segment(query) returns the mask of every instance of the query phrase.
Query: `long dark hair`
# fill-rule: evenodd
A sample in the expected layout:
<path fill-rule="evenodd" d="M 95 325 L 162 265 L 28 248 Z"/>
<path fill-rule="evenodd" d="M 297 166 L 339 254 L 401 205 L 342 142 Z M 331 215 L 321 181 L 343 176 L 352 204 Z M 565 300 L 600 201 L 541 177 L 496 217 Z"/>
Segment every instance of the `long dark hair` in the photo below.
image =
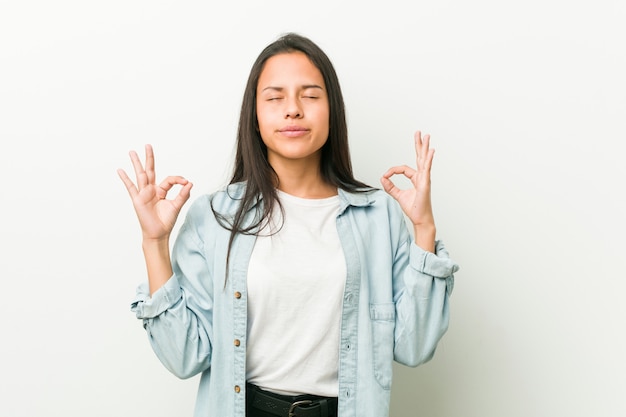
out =
<path fill-rule="evenodd" d="M 275 204 L 281 205 L 277 196 L 278 176 L 267 160 L 267 149 L 259 133 L 256 104 L 256 91 L 259 78 L 267 60 L 273 56 L 285 53 L 303 52 L 321 72 L 328 93 L 329 109 L 329 136 L 322 148 L 320 166 L 322 178 L 329 184 L 350 192 L 370 191 L 372 187 L 354 179 L 349 151 L 347 125 L 343 97 L 337 75 L 331 61 L 319 46 L 306 37 L 293 33 L 287 33 L 268 45 L 258 56 L 251 69 L 244 93 L 239 120 L 234 168 L 230 183 L 246 182 L 245 191 L 235 215 L 229 218 L 213 210 L 220 224 L 231 232 L 228 248 L 227 265 L 233 240 L 238 233 L 247 234 L 256 234 L 268 224 Z M 244 216 L 253 206 L 256 211 L 254 221 L 248 225 L 243 224 Z"/>

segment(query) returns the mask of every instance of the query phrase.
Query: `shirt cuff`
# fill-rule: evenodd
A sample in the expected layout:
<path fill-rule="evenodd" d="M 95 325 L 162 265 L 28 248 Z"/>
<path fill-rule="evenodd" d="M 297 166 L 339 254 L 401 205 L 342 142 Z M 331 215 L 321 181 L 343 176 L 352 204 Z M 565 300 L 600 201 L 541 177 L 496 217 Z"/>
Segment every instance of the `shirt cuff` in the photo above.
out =
<path fill-rule="evenodd" d="M 135 313 L 138 319 L 154 318 L 170 308 L 182 297 L 182 292 L 177 278 L 174 274 L 165 284 L 150 296 L 148 283 L 143 283 L 138 286 L 135 298 L 131 304 L 131 311 Z"/>
<path fill-rule="evenodd" d="M 414 243 L 411 244 L 410 262 L 411 266 L 421 273 L 438 278 L 447 278 L 453 275 L 460 268 L 457 264 L 449 258 L 449 254 L 441 241 L 436 241 L 435 249 L 435 253 L 429 252 L 421 248 Z"/>

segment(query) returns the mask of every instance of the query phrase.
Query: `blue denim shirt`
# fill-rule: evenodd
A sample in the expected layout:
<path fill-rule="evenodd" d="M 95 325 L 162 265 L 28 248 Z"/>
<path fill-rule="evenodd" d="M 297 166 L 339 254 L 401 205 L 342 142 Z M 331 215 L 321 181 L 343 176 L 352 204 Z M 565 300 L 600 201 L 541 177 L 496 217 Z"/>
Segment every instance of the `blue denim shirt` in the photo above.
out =
<path fill-rule="evenodd" d="M 380 190 L 363 193 L 350 193 L 339 190 L 340 208 L 336 223 L 346 260 L 347 274 L 342 307 L 338 380 L 339 416 L 344 417 L 388 417 L 393 360 L 409 366 L 416 366 L 431 359 L 439 341 L 448 328 L 449 300 L 458 266 L 450 259 L 442 243 L 437 241 L 435 254 L 420 249 L 412 240 L 403 214 L 397 202 Z M 219 225 L 211 209 L 211 202 L 217 211 L 226 215 L 234 214 L 246 185 L 234 184 L 219 192 L 197 198 L 191 206 L 174 244 L 172 254 L 173 277 L 150 297 L 147 284 L 140 285 L 131 307 L 143 324 L 155 353 L 168 370 L 180 378 L 188 378 L 201 373 L 194 417 L 245 417 L 247 304 L 246 280 L 248 264 L 255 242 L 255 236 L 238 235 L 233 242 L 227 281 L 226 276 L 226 256 L 230 232 Z M 254 209 L 247 213 L 247 221 L 253 221 Z"/>

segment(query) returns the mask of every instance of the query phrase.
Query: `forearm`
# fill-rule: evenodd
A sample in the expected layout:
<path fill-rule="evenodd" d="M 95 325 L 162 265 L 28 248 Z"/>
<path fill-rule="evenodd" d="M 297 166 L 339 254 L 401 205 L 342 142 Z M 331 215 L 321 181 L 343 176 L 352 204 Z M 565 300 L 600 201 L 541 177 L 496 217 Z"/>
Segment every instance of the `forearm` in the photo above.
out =
<path fill-rule="evenodd" d="M 156 240 L 150 239 L 144 239 L 142 244 L 146 265 L 150 291 L 150 295 L 151 295 L 165 284 L 172 275 L 172 269 L 169 248 L 169 238 Z"/>
<path fill-rule="evenodd" d="M 432 224 L 422 225 L 414 225 L 414 236 L 416 245 L 426 251 L 433 253 L 435 252 L 435 248 L 436 228 L 433 222 Z"/>

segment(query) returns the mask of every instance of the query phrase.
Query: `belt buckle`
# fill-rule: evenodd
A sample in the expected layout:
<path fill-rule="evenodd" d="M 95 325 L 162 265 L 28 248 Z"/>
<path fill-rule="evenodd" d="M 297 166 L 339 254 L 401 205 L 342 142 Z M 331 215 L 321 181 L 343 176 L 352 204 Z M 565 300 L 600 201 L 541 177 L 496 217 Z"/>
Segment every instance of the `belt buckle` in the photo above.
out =
<path fill-rule="evenodd" d="M 313 403 L 313 401 L 311 400 L 304 400 L 300 401 L 297 401 L 291 404 L 291 405 L 288 412 L 288 417 L 297 417 L 297 416 L 294 411 L 296 407 L 297 407 L 305 405 L 309 405 Z"/>

